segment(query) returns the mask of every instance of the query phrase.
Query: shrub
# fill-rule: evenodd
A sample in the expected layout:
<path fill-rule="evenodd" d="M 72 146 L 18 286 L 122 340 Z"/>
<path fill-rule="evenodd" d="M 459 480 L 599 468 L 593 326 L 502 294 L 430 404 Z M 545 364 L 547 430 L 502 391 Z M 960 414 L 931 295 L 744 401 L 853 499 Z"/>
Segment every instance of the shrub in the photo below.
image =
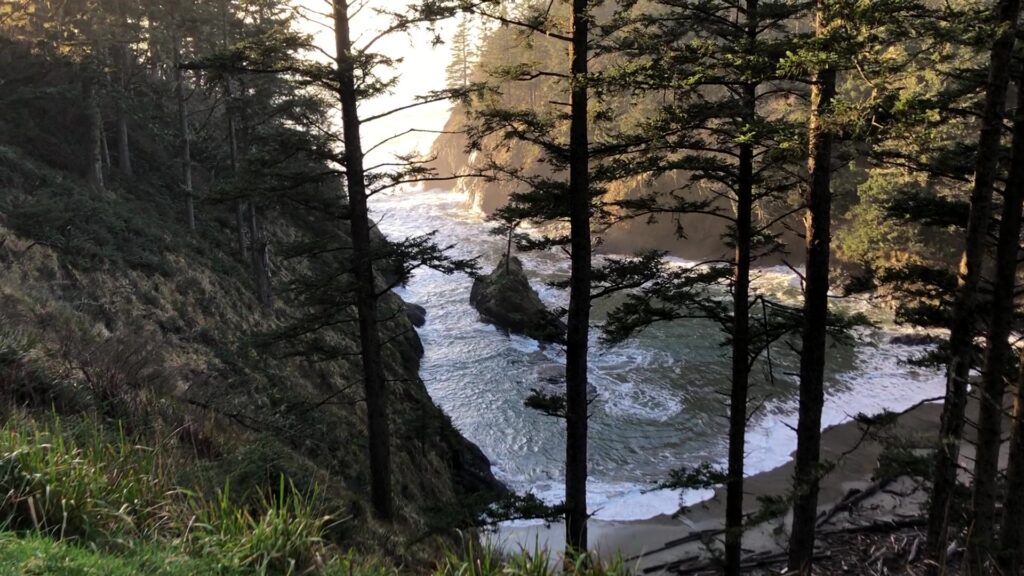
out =
<path fill-rule="evenodd" d="M 20 405 L 41 406 L 54 404 L 63 405 L 63 397 L 68 390 L 63 379 L 49 371 L 41 362 L 38 339 L 29 333 L 15 327 L 6 316 L 0 315 L 0 388 L 7 397 L 15 403 Z"/>
<path fill-rule="evenodd" d="M 934 468 L 935 451 L 926 449 L 917 449 L 900 445 L 889 445 L 884 448 L 878 459 L 876 469 L 873 475 L 874 479 L 883 481 L 894 480 L 902 476 L 907 476 L 915 478 L 930 478 Z"/>

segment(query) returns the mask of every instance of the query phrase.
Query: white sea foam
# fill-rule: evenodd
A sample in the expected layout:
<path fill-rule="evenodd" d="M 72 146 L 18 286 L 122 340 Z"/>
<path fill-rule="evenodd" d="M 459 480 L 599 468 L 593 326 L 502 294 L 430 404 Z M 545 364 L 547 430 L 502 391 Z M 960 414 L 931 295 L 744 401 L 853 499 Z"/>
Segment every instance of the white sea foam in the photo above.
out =
<path fill-rule="evenodd" d="M 516 490 L 531 491 L 553 505 L 563 499 L 561 425 L 527 412 L 520 397 L 529 387 L 539 351 L 547 362 L 564 364 L 564 350 L 558 346 L 540 347 L 535 341 L 519 336 L 504 337 L 492 327 L 481 323 L 468 303 L 469 280 L 421 270 L 408 287 L 398 289 L 400 296 L 428 308 L 428 324 L 420 332 L 427 350 L 422 374 L 435 399 L 451 416 L 456 425 L 491 456 L 495 474 Z M 601 347 L 594 336 L 590 378 L 601 399 L 593 407 L 614 426 L 648 426 L 674 437 L 670 426 L 686 408 L 686 398 L 668 382 L 653 381 L 645 376 L 655 369 L 688 370 L 690 366 L 637 340 L 615 348 Z M 890 334 L 877 334 L 872 337 L 883 345 L 857 347 L 852 369 L 840 375 L 822 415 L 825 427 L 851 419 L 857 412 L 876 413 L 884 409 L 901 410 L 925 398 L 942 395 L 945 383 L 938 372 L 907 366 L 902 362 L 922 349 L 887 344 Z M 389 195 L 375 200 L 375 210 L 384 216 L 381 228 L 388 235 L 397 238 L 439 230 L 439 242 L 454 245 L 457 255 L 501 254 L 501 239 L 485 234 L 483 214 L 466 209 L 468 196 L 462 192 L 429 191 Z M 588 499 L 596 518 L 607 520 L 641 519 L 676 511 L 680 503 L 692 503 L 707 496 L 708 492 L 649 491 L 655 476 L 625 482 L 615 478 L 637 476 L 636 471 L 611 469 L 603 462 L 588 484 Z M 777 402 L 768 406 L 747 433 L 747 472 L 752 475 L 786 463 L 795 447 L 795 404 Z M 799 296 L 799 277 L 783 266 L 756 271 L 758 289 L 791 299 Z M 521 254 L 534 278 L 564 277 L 568 269 L 566 259 L 557 253 Z M 652 447 L 659 455 L 643 454 L 662 473 L 671 466 L 694 465 L 696 461 L 676 461 L 670 448 Z M 567 292 L 534 282 L 544 303 L 554 307 L 567 305 Z M 716 438 L 705 454 L 724 457 L 724 439 Z M 690 414 L 687 419 L 714 418 L 705 414 Z M 681 259 L 672 259 L 677 266 L 693 265 Z"/>

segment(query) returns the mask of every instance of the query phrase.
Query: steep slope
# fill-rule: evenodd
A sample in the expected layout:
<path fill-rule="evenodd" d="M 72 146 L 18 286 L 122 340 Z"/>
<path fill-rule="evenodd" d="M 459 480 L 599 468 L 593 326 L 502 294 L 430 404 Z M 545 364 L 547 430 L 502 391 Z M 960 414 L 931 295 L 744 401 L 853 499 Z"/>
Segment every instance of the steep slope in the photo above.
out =
<path fill-rule="evenodd" d="M 22 46 L 0 44 L 0 77 L 6 80 L 0 103 L 0 395 L 8 414 L 54 415 L 159 443 L 171 438 L 181 460 L 173 472 L 182 487 L 209 493 L 228 484 L 240 496 L 278 483 L 282 474 L 297 486 L 317 485 L 335 507 L 350 516 L 339 538 L 402 554 L 389 529 L 373 528 L 367 517 L 366 434 L 355 323 L 330 327 L 330 339 L 349 354 L 326 362 L 302 357 L 264 338 L 295 313 L 283 297 L 271 314 L 260 313 L 245 261 L 236 252 L 231 208 L 213 202 L 201 203 L 199 229 L 192 233 L 186 225 L 173 157 L 175 129 L 165 123 L 159 95 L 171 92 L 163 84 L 144 86 L 153 115 L 132 119 L 137 174 L 131 179 L 114 176 L 103 191 L 89 186 L 84 179 L 85 122 L 77 68 L 71 64 L 37 61 Z M 400 519 L 397 534 L 413 535 L 449 525 L 457 512 L 467 513 L 468 502 L 502 490 L 483 453 L 462 437 L 431 399 L 417 373 L 422 347 L 397 295 L 385 296 L 387 374 L 390 379 L 395 487 Z M 268 238 L 281 245 L 303 233 L 304 222 L 284 210 L 266 214 Z M 275 261 L 275 279 L 284 287 L 297 272 L 295 263 Z"/>

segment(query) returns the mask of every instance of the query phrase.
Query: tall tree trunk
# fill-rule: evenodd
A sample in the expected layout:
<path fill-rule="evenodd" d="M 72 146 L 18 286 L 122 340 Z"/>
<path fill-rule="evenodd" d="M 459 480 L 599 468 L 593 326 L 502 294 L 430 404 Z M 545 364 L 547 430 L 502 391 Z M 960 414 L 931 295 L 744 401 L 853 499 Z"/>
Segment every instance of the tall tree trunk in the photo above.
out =
<path fill-rule="evenodd" d="M 726 528 L 725 559 L 727 576 L 739 576 L 742 557 L 745 437 L 749 388 L 750 340 L 749 317 L 749 300 L 753 203 L 752 199 L 753 147 L 744 143 L 740 149 L 740 174 L 736 207 L 735 258 L 734 263 L 731 385 L 729 411 L 729 441 L 726 489 Z"/>
<path fill-rule="evenodd" d="M 89 78 L 84 81 L 84 95 L 89 124 L 89 160 L 88 177 L 91 184 L 98 190 L 102 190 L 105 186 L 103 160 L 103 121 L 98 99 L 95 79 Z"/>
<path fill-rule="evenodd" d="M 236 178 L 239 165 L 239 157 L 237 127 L 235 115 L 234 91 L 233 78 L 228 74 L 224 79 L 224 86 L 226 103 L 225 110 L 230 161 L 232 176 Z M 244 259 L 249 257 L 246 233 L 245 203 L 240 199 L 235 201 L 235 214 L 237 238 L 237 246 L 240 256 Z M 230 34 L 229 17 L 231 0 L 221 0 L 221 40 L 224 51 L 228 49 Z"/>
<path fill-rule="evenodd" d="M 188 118 L 188 112 L 186 99 L 184 74 L 180 67 L 181 61 L 182 42 L 179 32 L 175 29 L 174 34 L 173 62 L 178 116 L 181 144 L 181 157 L 182 185 L 185 196 L 186 219 L 191 230 L 196 230 L 191 153 L 191 137 Z"/>
<path fill-rule="evenodd" d="M 800 378 L 799 417 L 797 431 L 798 443 L 795 460 L 793 521 L 789 549 L 788 567 L 790 571 L 809 576 L 813 559 L 820 475 L 821 416 L 824 399 L 824 379 L 827 327 L 831 229 L 831 164 L 833 136 L 823 124 L 823 117 L 829 113 L 836 91 L 836 70 L 829 68 L 816 73 L 811 90 L 811 115 L 809 123 L 808 188 L 805 219 L 806 264 Z M 820 38 L 826 34 L 829 23 L 827 0 L 817 0 L 816 35 Z"/>
<path fill-rule="evenodd" d="M 370 233 L 371 229 L 365 180 L 353 54 L 350 32 L 347 0 L 334 0 L 334 14 L 339 88 L 338 95 L 342 110 L 343 134 L 345 149 L 344 160 L 350 211 L 354 277 L 356 284 L 356 304 L 360 336 L 368 424 L 372 501 L 376 516 L 382 520 L 390 520 L 393 516 L 389 431 L 386 381 L 382 363 L 382 354 L 377 314 L 377 298 Z"/>
<path fill-rule="evenodd" d="M 120 75 L 120 97 L 117 109 L 118 167 L 121 174 L 126 177 L 131 177 L 133 172 L 130 150 L 128 114 L 128 100 L 130 96 L 130 70 L 132 58 L 131 50 L 127 43 L 123 43 L 119 47 L 118 51 Z"/>
<path fill-rule="evenodd" d="M 1021 520 L 1024 516 L 1024 356 L 1017 356 L 1020 370 L 1016 384 L 1016 394 L 1014 404 L 1007 472 L 1007 483 L 999 536 L 999 565 L 1005 575 L 1020 574 L 1024 568 L 1024 524 Z"/>
<path fill-rule="evenodd" d="M 988 353 L 985 362 L 983 394 L 978 421 L 978 452 L 974 468 L 974 526 L 968 548 L 968 556 L 972 567 L 979 567 L 992 556 L 992 535 L 994 531 L 995 503 L 998 496 L 998 474 L 999 450 L 1002 445 L 1002 407 L 1013 362 L 1013 349 L 1010 343 L 1016 309 L 1014 293 L 1017 287 L 1017 259 L 1020 251 L 1021 213 L 1024 208 L 1024 91 L 1018 78 L 1017 85 L 1017 108 L 1014 119 L 1014 134 L 1013 153 L 1006 191 L 1002 197 L 1002 220 L 999 224 L 999 243 L 996 252 L 995 285 L 992 292 L 992 317 L 989 324 Z M 1011 431 L 1011 461 L 1007 474 L 1007 494 L 997 556 L 1003 574 L 1020 574 L 1023 543 L 1021 510 L 1024 487 L 1020 469 L 1022 453 L 1014 454 L 1015 449 L 1020 449 L 1020 395 L 1014 409 L 1015 423 Z"/>
<path fill-rule="evenodd" d="M 971 532 L 967 548 L 967 564 L 972 573 L 983 575 L 992 559 L 998 485 L 998 463 L 1002 440 L 1003 405 L 1012 355 L 1012 348 L 1009 340 L 1014 322 L 1016 277 L 1021 227 L 1022 207 L 1024 203 L 1024 91 L 1018 90 L 1017 108 L 1015 113 L 1011 168 L 1003 196 L 1003 207 L 997 248 L 995 280 L 993 288 L 991 315 L 979 407 L 977 447 L 974 472 Z M 1019 517 L 1010 521 L 1019 522 L 1023 519 Z"/>
<path fill-rule="evenodd" d="M 102 149 L 102 155 L 103 171 L 110 171 L 112 164 L 108 142 L 106 131 L 102 124 L 102 120 L 101 118 L 100 130 L 100 134 Z M 104 172 L 105 175 L 107 172 Z"/>
<path fill-rule="evenodd" d="M 261 228 L 258 216 L 258 209 L 255 202 L 250 202 L 249 207 L 248 229 L 251 240 L 250 252 L 251 266 L 259 304 L 264 311 L 269 311 L 273 306 L 273 294 L 269 266 L 269 248 L 267 240 Z"/>
<path fill-rule="evenodd" d="M 587 375 L 592 264 L 592 246 L 590 222 L 591 199 L 589 165 L 588 98 L 587 77 L 588 73 L 589 15 L 587 0 L 573 0 L 571 21 L 572 43 L 570 54 L 572 79 L 569 154 L 569 197 L 571 256 L 570 299 L 567 322 L 566 375 L 566 536 L 567 550 L 581 553 L 587 550 L 587 524 L 588 426 Z"/>
<path fill-rule="evenodd" d="M 229 77 L 225 79 L 225 90 L 226 100 L 225 109 L 227 125 L 229 156 L 232 177 L 237 177 L 239 166 L 239 152 L 234 100 L 232 79 Z M 249 244 L 246 237 L 247 224 L 245 215 L 246 211 L 245 201 L 238 199 L 235 204 L 235 212 L 238 250 L 243 259 L 249 258 Z"/>
<path fill-rule="evenodd" d="M 739 164 L 736 208 L 734 276 L 733 281 L 732 360 L 729 412 L 729 441 L 726 488 L 725 551 L 725 576 L 737 576 L 741 573 L 742 543 L 744 528 L 744 471 L 745 439 L 749 390 L 750 354 L 749 302 L 753 205 L 754 167 L 754 149 L 751 143 L 742 143 L 739 148 Z M 756 115 L 756 84 L 743 84 L 741 105 L 744 122 L 752 126 Z M 757 14 L 758 0 L 746 0 L 746 29 L 749 45 L 754 46 L 758 35 Z"/>
<path fill-rule="evenodd" d="M 926 553 L 934 563 L 933 572 L 939 572 L 944 567 L 952 498 L 957 482 L 960 448 L 965 422 L 968 379 L 973 362 L 974 318 L 984 259 L 986 237 L 991 218 L 993 187 L 995 181 L 1012 57 L 1021 0 L 1000 0 L 998 7 L 999 33 L 992 47 L 975 171 L 965 249 L 961 259 L 956 298 L 951 319 L 945 402 L 940 427 L 940 448 L 937 454 L 928 519 Z"/>

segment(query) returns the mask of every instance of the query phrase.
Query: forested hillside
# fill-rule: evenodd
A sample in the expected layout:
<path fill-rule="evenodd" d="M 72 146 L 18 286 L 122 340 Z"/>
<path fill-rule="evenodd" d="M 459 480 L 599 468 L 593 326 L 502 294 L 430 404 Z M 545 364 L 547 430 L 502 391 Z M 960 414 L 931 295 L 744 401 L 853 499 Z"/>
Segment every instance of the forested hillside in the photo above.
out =
<path fill-rule="evenodd" d="M 1024 575 L 1024 411 L 1020 255 L 1024 209 L 1024 70 L 1020 0 L 0 0 L 0 574 L 527 575 L 883 574 L 993 576 Z M 407 140 L 437 135 L 430 155 L 411 152 Z M 452 103 L 446 126 L 430 126 L 432 106 Z"/>
<path fill-rule="evenodd" d="M 53 23 L 40 7 L 0 42 L 0 373 L 3 414 L 0 521 L 5 529 L 29 529 L 102 548 L 155 536 L 171 542 L 197 530 L 193 511 L 225 501 L 224 515 L 260 510 L 261 498 L 275 498 L 281 486 L 306 499 L 321 526 L 292 527 L 310 551 L 328 531 L 328 544 L 358 548 L 397 562 L 418 558 L 412 539 L 472 521 L 473 506 L 502 491 L 481 451 L 461 437 L 428 395 L 417 373 L 422 346 L 401 299 L 390 293 L 380 296 L 384 372 L 389 378 L 395 500 L 402 521 L 385 527 L 370 521 L 366 412 L 361 385 L 358 332 L 343 299 L 351 257 L 339 175 L 301 146 L 290 117 L 310 111 L 288 87 L 238 73 L 233 97 L 214 61 L 224 21 L 240 27 L 247 14 L 230 12 L 208 16 L 150 12 L 127 20 L 138 28 L 120 31 L 102 10 Z M 304 569 L 318 559 L 281 552 L 270 564 Z M 318 311 L 319 288 L 341 291 L 339 298 L 319 303 L 339 309 L 330 315 Z M 254 560 L 224 552 L 223 566 L 243 568 Z M 289 34 L 287 21 L 276 21 L 259 34 Z M 183 185 L 181 146 L 190 146 L 187 185 Z M 261 294 L 260 273 L 272 280 L 276 294 Z M 174 68 L 187 60 L 205 71 L 197 75 Z M 125 482 L 145 482 L 137 494 L 114 482 Z M 377 275 L 377 285 L 385 290 L 397 278 Z M 188 32 L 187 49 L 171 35 Z M 272 2 L 245 9 L 274 11 Z M 130 50 L 124 61 L 106 57 Z"/>
<path fill-rule="evenodd" d="M 968 158 L 953 151 L 970 149 L 970 132 L 955 129 L 965 111 L 954 108 L 978 100 L 977 47 L 969 37 L 950 41 L 928 37 L 929 24 L 924 16 L 900 42 L 879 37 L 870 40 L 887 53 L 866 78 L 854 68 L 840 73 L 839 90 L 843 108 L 840 148 L 836 152 L 835 201 L 836 263 L 853 270 L 935 260 L 952 263 L 956 258 L 955 237 L 948 229 L 960 223 L 943 215 L 938 227 L 920 224 L 915 218 L 899 219 L 898 214 L 937 197 L 944 211 L 966 210 L 966 204 L 956 204 Z M 488 95 L 454 104 L 448 123 L 430 151 L 441 174 L 471 174 L 457 183 L 472 205 L 490 216 L 524 185 L 523 178 L 496 173 L 492 168 L 548 176 L 552 171 L 539 146 L 521 141 L 511 143 L 495 132 L 472 144 L 464 131 L 488 107 L 542 111 L 565 130 L 564 87 L 555 73 L 564 58 L 561 41 L 492 19 L 465 19 L 459 24 L 469 40 L 454 47 L 449 85 L 476 82 L 488 85 Z M 644 47 L 621 48 L 622 38 L 600 39 L 593 59 L 599 75 L 607 73 L 609 85 L 596 97 L 595 139 L 612 143 L 671 108 L 678 88 L 641 76 L 656 73 L 645 64 Z M 676 214 L 631 217 L 601 233 L 603 252 L 627 254 L 652 249 L 666 250 L 693 261 L 722 255 L 725 222 L 683 210 Z M 694 179 L 693 168 L 652 167 L 606 183 L 608 201 L 689 194 L 709 200 L 723 210 L 731 209 L 702 175 Z M 799 103 L 809 97 L 809 87 L 795 70 L 783 73 L 786 89 L 758 104 L 767 117 L 787 118 L 792 128 L 806 121 L 806 108 Z M 658 2 L 603 3 L 594 11 L 600 25 L 610 27 L 629 18 L 622 10 L 637 14 L 661 9 Z M 799 212 L 774 226 L 790 248 L 784 259 L 796 265 L 802 262 Z M 504 9 L 508 20 L 533 22 L 545 8 L 545 3 L 508 2 Z M 787 34 L 805 35 L 813 31 L 813 14 L 793 13 L 786 23 Z M 793 193 L 760 217 L 765 222 L 797 209 L 800 195 Z M 795 133 L 776 146 L 801 146 Z M 551 22 L 563 17 L 559 11 L 552 11 Z M 799 161 L 786 168 L 799 173 Z"/>

